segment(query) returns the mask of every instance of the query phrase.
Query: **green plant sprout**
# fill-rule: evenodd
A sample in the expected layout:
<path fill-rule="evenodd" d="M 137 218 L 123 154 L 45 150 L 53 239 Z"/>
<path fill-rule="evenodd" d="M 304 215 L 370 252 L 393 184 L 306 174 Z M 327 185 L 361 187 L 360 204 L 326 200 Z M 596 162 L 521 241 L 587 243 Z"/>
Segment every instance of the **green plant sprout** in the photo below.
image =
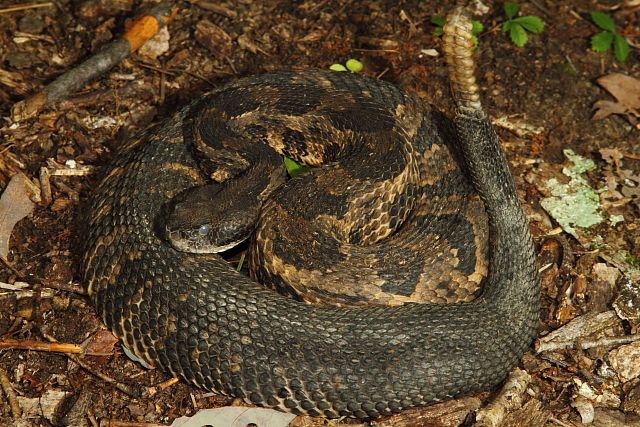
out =
<path fill-rule="evenodd" d="M 430 23 L 435 26 L 434 32 L 432 33 L 436 36 L 439 36 L 443 34 L 443 28 L 446 23 L 446 18 L 442 15 L 437 14 L 430 17 Z M 472 26 L 472 41 L 474 42 L 474 46 L 473 50 L 477 49 L 478 44 L 478 40 L 477 35 L 484 31 L 484 27 L 482 23 L 476 20 L 471 20 Z"/>
<path fill-rule="evenodd" d="M 343 71 L 360 72 L 363 68 L 363 64 L 359 61 L 355 59 L 350 59 L 346 61 L 345 65 L 339 64 L 340 63 L 332 64 L 329 68 L 333 71 Z"/>
<path fill-rule="evenodd" d="M 518 3 L 508 1 L 504 3 L 504 10 L 507 20 L 503 23 L 502 28 L 504 32 L 509 32 L 510 39 L 516 46 L 521 47 L 527 43 L 528 39 L 527 31 L 536 34 L 542 33 L 544 29 L 544 22 L 537 16 L 531 15 L 514 18 L 518 11 L 520 6 Z"/>
<path fill-rule="evenodd" d="M 618 34 L 613 19 L 608 15 L 602 12 L 596 11 L 591 11 L 591 18 L 594 23 L 604 31 L 594 34 L 591 38 L 591 47 L 593 51 L 601 53 L 607 51 L 613 44 L 613 49 L 615 57 L 618 61 L 624 63 L 629 55 L 630 48 L 625 38 Z"/>
<path fill-rule="evenodd" d="M 299 163 L 292 159 L 284 156 L 284 164 L 290 177 L 292 178 L 296 176 L 300 175 L 310 170 L 312 168 L 307 165 Z"/>

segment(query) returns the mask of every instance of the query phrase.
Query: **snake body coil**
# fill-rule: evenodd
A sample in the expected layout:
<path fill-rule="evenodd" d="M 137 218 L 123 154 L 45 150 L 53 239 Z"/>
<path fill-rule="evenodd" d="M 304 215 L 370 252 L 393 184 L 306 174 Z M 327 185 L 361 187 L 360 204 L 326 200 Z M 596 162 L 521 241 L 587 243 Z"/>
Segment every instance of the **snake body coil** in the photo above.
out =
<path fill-rule="evenodd" d="M 305 305 L 268 290 L 239 273 L 216 255 L 179 253 L 161 239 L 157 221 L 168 201 L 179 192 L 202 182 L 202 176 L 185 141 L 189 121 L 201 104 L 196 102 L 184 108 L 160 126 L 139 135 L 116 158 L 97 191 L 91 206 L 83 273 L 93 302 L 104 322 L 138 356 L 172 374 L 179 375 L 198 386 L 242 398 L 254 404 L 318 416 L 372 418 L 409 408 L 484 390 L 499 383 L 519 360 L 535 335 L 539 313 L 539 283 L 532 244 L 505 156 L 486 116 L 480 108 L 474 86 L 463 78 L 469 66 L 468 58 L 456 59 L 455 52 L 448 54 L 453 66 L 463 70 L 452 74 L 452 79 L 471 91 L 463 96 L 457 88 L 458 111 L 456 126 L 469 177 L 486 208 L 489 231 L 489 268 L 483 295 L 472 302 L 452 304 L 408 304 L 396 307 L 333 307 Z M 330 91 L 337 86 L 342 92 L 365 93 L 388 109 L 415 98 L 389 84 L 350 73 L 307 72 L 278 72 L 246 79 L 213 92 L 212 97 L 231 88 L 270 86 L 286 89 L 286 81 L 302 80 Z M 455 16 L 449 18 L 448 43 L 455 51 L 468 52 L 467 24 Z M 412 138 L 421 142 L 422 132 L 437 129 L 427 121 Z M 238 99 L 237 108 L 242 111 L 250 101 Z"/>

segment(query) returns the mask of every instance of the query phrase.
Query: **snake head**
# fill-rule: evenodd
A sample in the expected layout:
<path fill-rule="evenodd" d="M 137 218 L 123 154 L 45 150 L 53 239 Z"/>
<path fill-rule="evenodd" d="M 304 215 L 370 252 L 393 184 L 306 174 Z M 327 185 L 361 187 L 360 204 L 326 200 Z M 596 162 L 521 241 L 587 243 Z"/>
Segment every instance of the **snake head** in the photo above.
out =
<path fill-rule="evenodd" d="M 226 189 L 218 184 L 211 184 L 192 188 L 181 193 L 174 199 L 168 216 L 165 221 L 165 237 L 174 248 L 180 251 L 192 253 L 216 253 L 223 252 L 236 246 L 248 238 L 252 232 L 259 215 L 259 202 L 250 196 L 234 196 L 226 197 Z"/>

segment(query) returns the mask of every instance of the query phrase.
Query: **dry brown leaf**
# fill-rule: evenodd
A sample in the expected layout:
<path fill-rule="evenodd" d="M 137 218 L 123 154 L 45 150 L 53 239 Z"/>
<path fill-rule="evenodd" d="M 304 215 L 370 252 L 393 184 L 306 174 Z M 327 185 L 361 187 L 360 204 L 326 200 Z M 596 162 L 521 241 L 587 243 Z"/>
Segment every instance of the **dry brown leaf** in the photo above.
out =
<path fill-rule="evenodd" d="M 118 340 L 110 331 L 104 330 L 99 330 L 83 343 L 84 351 L 85 355 L 110 355 L 114 352 L 114 348 Z"/>
<path fill-rule="evenodd" d="M 603 100 L 599 100 L 594 103 L 593 108 L 596 110 L 592 118 L 594 120 L 600 120 L 607 117 L 612 114 L 625 114 L 627 108 L 622 104 L 613 101 Z"/>
<path fill-rule="evenodd" d="M 597 82 L 612 95 L 614 96 L 619 103 L 631 109 L 640 108 L 640 80 L 620 73 L 612 73 L 597 79 Z"/>
<path fill-rule="evenodd" d="M 640 107 L 640 80 L 618 73 L 612 73 L 597 79 L 597 82 L 615 98 L 617 102 L 601 100 L 593 104 L 596 111 L 593 117 L 594 120 L 599 120 L 611 114 L 625 114 Z M 633 118 L 629 114 L 628 118 Z"/>
<path fill-rule="evenodd" d="M 193 427 L 205 425 L 239 427 L 243 427 L 252 424 L 267 427 L 286 427 L 295 416 L 295 415 L 280 412 L 272 409 L 258 408 L 234 407 L 226 407 L 211 409 L 201 409 L 194 415 L 190 417 L 185 416 L 175 419 L 171 426 L 174 427 Z"/>
<path fill-rule="evenodd" d="M 6 258 L 9 252 L 9 242 L 12 231 L 17 222 L 28 215 L 33 209 L 35 205 L 31 200 L 32 192 L 26 180 L 29 179 L 22 174 L 15 174 L 12 178 L 0 198 L 0 257 Z"/>
<path fill-rule="evenodd" d="M 607 163 L 604 169 L 604 175 L 607 186 L 607 190 L 601 194 L 601 198 L 605 199 L 618 200 L 625 198 L 630 198 L 633 203 L 640 207 L 640 175 L 632 170 L 628 169 L 623 169 L 623 161 L 624 157 L 618 149 L 603 148 L 599 150 L 603 160 Z"/>

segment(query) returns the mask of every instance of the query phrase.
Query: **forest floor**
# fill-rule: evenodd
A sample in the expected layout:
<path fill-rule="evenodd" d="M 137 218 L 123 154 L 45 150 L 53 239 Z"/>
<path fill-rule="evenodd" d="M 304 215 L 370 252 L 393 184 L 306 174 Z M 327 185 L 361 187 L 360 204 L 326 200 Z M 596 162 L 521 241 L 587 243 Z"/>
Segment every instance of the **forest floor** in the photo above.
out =
<path fill-rule="evenodd" d="M 127 358 L 105 332 L 84 291 L 79 272 L 84 212 L 103 168 L 129 137 L 202 93 L 239 77 L 277 69 L 325 67 L 354 58 L 364 63 L 363 74 L 379 77 L 415 92 L 446 113 L 452 115 L 452 104 L 439 39 L 429 18 L 449 12 L 455 1 L 324 0 L 320 1 L 239 0 L 234 2 L 178 1 L 177 14 L 155 45 L 131 55 L 110 71 L 29 120 L 12 121 L 10 108 L 124 33 L 126 23 L 144 6 L 135 0 L 60 0 L 47 7 L 0 13 L 0 188 L 4 189 L 13 175 L 22 173 L 38 186 L 49 175 L 53 199 L 41 202 L 12 231 L 8 258 L 0 270 L 0 395 L 14 394 L 15 399 L 0 398 L 0 425 L 170 425 L 175 418 L 238 402 L 191 387 L 183 382 L 159 388 L 169 377 L 156 370 L 146 370 Z M 594 9 L 609 14 L 629 41 L 639 45 L 640 19 L 620 0 L 522 1 L 519 15 L 538 15 L 546 24 L 542 34 L 531 34 L 525 47 L 516 47 L 501 27 L 506 19 L 502 1 L 475 2 L 475 18 L 484 24 L 476 54 L 482 98 L 507 153 L 538 250 L 543 289 L 539 339 L 519 365 L 527 373 L 502 425 L 543 426 L 576 426 L 587 421 L 599 426 L 640 425 L 640 330 L 640 126 L 638 122 L 640 82 L 619 75 L 640 76 L 637 47 L 633 47 L 626 63 L 617 62 L 612 52 L 596 53 L 590 47 L 590 37 L 601 30 L 590 19 Z M 410 411 L 375 425 L 473 425 L 485 405 L 495 403 L 498 390 L 471 397 Z M 20 348 L 34 341 L 49 345 L 53 343 L 83 345 L 80 355 Z M 118 383 L 147 390 L 146 397 L 132 397 L 89 371 L 84 366 L 113 378 Z M 296 425 L 335 425 L 334 421 L 296 419 Z M 616 113 L 595 121 L 594 103 L 605 109 Z M 621 87 L 617 100 L 602 85 Z M 0 10 L 15 2 L 0 1 Z M 88 353 L 86 343 L 96 347 Z"/>

